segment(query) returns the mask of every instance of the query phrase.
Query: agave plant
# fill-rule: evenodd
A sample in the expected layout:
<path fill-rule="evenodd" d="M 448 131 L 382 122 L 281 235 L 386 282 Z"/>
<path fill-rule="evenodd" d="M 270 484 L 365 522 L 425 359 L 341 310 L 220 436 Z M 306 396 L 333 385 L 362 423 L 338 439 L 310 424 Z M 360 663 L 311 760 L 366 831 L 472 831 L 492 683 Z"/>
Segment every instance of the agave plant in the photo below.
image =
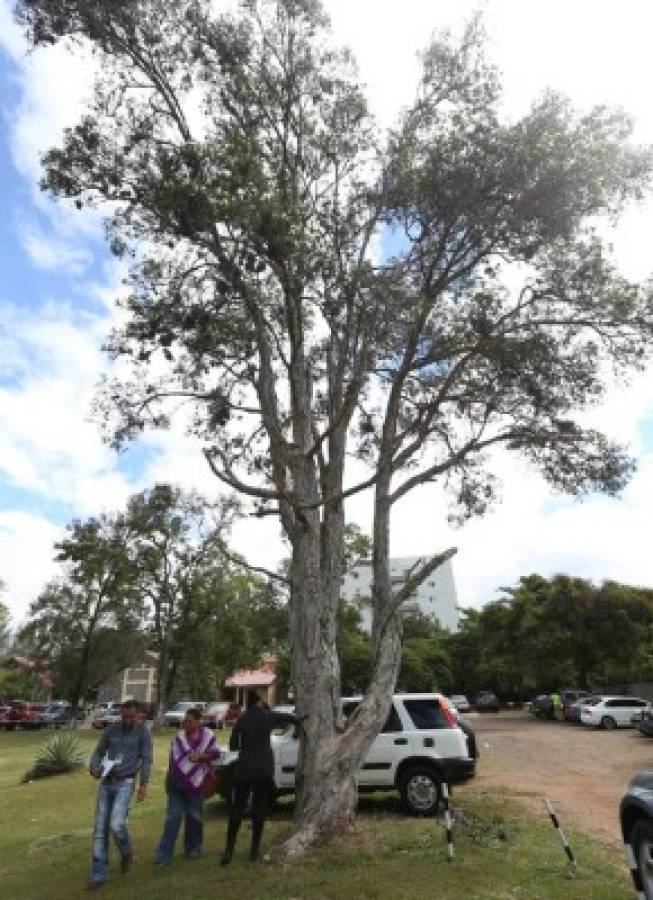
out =
<path fill-rule="evenodd" d="M 22 783 L 55 775 L 69 773 L 83 767 L 84 763 L 84 751 L 79 741 L 72 734 L 63 734 L 54 738 L 42 746 L 32 766 L 23 776 L 21 780 Z"/>

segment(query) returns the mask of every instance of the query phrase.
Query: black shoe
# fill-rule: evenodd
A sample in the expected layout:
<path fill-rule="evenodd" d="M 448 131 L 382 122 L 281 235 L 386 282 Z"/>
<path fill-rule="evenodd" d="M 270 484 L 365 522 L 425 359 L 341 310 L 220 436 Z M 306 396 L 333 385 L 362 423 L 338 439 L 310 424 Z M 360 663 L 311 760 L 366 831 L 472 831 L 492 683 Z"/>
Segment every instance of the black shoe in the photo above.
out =
<path fill-rule="evenodd" d="M 121 856 L 120 865 L 120 869 L 122 874 L 126 874 L 132 866 L 133 862 L 133 854 L 128 853 Z"/>
<path fill-rule="evenodd" d="M 232 858 L 232 853 L 229 851 L 225 851 L 222 856 L 220 860 L 220 865 L 223 866 L 227 865 L 231 862 Z"/>
<path fill-rule="evenodd" d="M 259 850 L 254 848 L 250 850 L 249 859 L 252 862 L 256 862 L 259 858 Z"/>

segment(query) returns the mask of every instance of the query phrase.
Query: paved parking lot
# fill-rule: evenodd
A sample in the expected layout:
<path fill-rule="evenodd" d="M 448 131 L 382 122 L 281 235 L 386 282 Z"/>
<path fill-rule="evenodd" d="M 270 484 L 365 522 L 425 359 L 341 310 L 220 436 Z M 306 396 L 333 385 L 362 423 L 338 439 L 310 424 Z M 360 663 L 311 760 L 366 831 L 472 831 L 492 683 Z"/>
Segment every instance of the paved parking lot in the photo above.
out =
<path fill-rule="evenodd" d="M 548 796 L 555 804 L 563 824 L 567 822 L 587 833 L 608 841 L 619 841 L 618 802 L 633 774 L 644 769 L 653 769 L 653 738 L 645 738 L 637 729 L 621 729 L 609 732 L 566 723 L 542 721 L 526 713 L 502 713 L 498 715 L 487 714 L 469 719 L 476 732 L 481 754 L 477 777 L 463 790 L 496 792 L 497 788 L 504 787 L 532 809 L 542 809 L 542 796 Z"/>

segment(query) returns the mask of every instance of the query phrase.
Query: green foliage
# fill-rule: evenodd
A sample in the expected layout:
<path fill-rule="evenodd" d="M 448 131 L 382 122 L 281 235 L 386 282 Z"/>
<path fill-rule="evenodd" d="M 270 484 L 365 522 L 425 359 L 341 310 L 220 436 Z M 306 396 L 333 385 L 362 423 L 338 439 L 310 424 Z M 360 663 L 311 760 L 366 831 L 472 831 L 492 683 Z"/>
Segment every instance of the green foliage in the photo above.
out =
<path fill-rule="evenodd" d="M 362 693 L 368 684 L 372 670 L 373 654 L 370 637 L 361 627 L 361 614 L 355 606 L 345 601 L 341 600 L 338 607 L 338 651 L 341 669 L 341 691 L 343 695 L 353 695 Z"/>
<path fill-rule="evenodd" d="M 216 655 L 209 650 L 221 642 L 215 626 L 218 612 L 228 600 L 226 588 L 226 570 L 220 553 L 224 533 L 231 522 L 234 509 L 231 503 L 212 504 L 196 495 L 166 484 L 157 485 L 131 497 L 121 521 L 124 529 L 125 551 L 129 560 L 132 588 L 142 600 L 141 626 L 150 647 L 157 655 L 157 704 L 160 710 L 165 707 L 175 692 L 182 668 L 189 679 L 206 684 L 208 667 L 216 662 Z"/>
<path fill-rule="evenodd" d="M 8 700 L 18 699 L 30 701 L 41 701 L 45 699 L 45 691 L 43 685 L 37 675 L 32 671 L 19 668 L 0 668 L 0 698 Z"/>
<path fill-rule="evenodd" d="M 257 668 L 264 653 L 283 654 L 287 648 L 287 608 L 273 586 L 261 578 L 239 569 L 237 563 L 220 567 L 197 583 L 193 616 L 176 635 L 177 654 L 179 661 L 179 672 L 176 693 L 184 696 L 211 697 L 216 695 L 222 680 L 239 668 Z"/>
<path fill-rule="evenodd" d="M 77 738 L 73 734 L 65 733 L 56 736 L 41 748 L 32 766 L 23 776 L 21 780 L 24 783 L 57 775 L 75 772 L 84 766 L 85 758 L 82 746 Z"/>
<path fill-rule="evenodd" d="M 343 547 L 344 545 L 344 558 L 345 570 L 348 571 L 354 568 L 362 562 L 368 562 L 372 559 L 373 543 L 370 537 L 361 530 L 359 526 L 351 523 L 345 525 Z"/>
<path fill-rule="evenodd" d="M 504 589 L 504 598 L 486 605 L 481 611 L 468 611 L 458 633 L 450 638 L 456 685 L 471 693 L 488 687 L 506 698 L 523 698 L 537 692 L 575 685 L 583 687 L 601 683 L 645 680 L 653 677 L 652 639 L 653 631 L 653 591 L 607 581 L 598 587 L 583 579 L 559 575 L 549 580 L 537 575 L 522 577 L 515 588 Z"/>

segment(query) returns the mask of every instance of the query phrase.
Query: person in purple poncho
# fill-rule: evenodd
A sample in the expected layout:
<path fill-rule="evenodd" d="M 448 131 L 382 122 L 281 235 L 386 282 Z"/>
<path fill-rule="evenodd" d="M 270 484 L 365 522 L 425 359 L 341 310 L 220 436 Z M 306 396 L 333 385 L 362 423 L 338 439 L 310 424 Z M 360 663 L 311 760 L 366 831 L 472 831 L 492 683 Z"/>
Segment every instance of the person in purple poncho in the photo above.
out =
<path fill-rule="evenodd" d="M 186 857 L 196 859 L 201 856 L 203 840 L 203 792 L 205 780 L 211 774 L 211 764 L 217 761 L 221 755 L 212 732 L 202 724 L 202 712 L 198 709 L 189 709 L 185 715 L 182 729 L 172 741 L 166 787 L 168 798 L 163 834 L 156 852 L 155 862 L 160 865 L 170 863 L 182 820 L 185 816 L 184 851 Z"/>

